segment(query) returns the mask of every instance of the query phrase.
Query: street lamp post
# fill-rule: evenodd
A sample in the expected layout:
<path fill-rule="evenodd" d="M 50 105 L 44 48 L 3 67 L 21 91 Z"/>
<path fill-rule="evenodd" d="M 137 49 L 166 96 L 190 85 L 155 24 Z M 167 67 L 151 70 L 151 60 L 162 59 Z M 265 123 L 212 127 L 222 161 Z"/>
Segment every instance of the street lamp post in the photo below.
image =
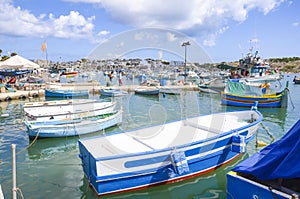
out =
<path fill-rule="evenodd" d="M 185 49 L 185 69 L 184 80 L 186 83 L 187 71 L 186 56 L 187 52 L 187 46 L 192 44 L 189 43 L 189 41 L 186 42 L 183 42 L 182 45 Z"/>

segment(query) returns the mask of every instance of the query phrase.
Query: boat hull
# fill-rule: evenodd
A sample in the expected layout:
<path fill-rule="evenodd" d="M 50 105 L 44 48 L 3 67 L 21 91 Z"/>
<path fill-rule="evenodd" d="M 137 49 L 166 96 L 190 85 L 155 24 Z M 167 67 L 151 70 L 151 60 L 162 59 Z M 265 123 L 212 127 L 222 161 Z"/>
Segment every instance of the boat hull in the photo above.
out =
<path fill-rule="evenodd" d="M 100 89 L 100 92 L 101 96 L 115 97 L 119 96 L 123 96 L 127 94 L 129 94 L 125 91 L 124 91 L 116 89 Z"/>
<path fill-rule="evenodd" d="M 199 90 L 202 92 L 216 94 L 222 93 L 220 92 L 224 91 L 225 86 L 223 87 L 215 87 L 204 85 L 198 85 Z"/>
<path fill-rule="evenodd" d="M 106 147 L 98 150 L 118 151 L 118 146 L 108 146 L 99 142 L 105 138 L 85 139 L 79 139 L 80 158 L 82 159 L 83 171 L 90 184 L 98 195 L 103 195 L 128 191 L 133 190 L 146 188 L 152 186 L 175 182 L 190 178 L 210 172 L 223 165 L 231 161 L 243 152 L 233 148 L 233 137 L 236 136 L 245 138 L 244 146 L 253 138 L 260 122 L 262 118 L 256 117 L 257 121 L 248 126 L 230 131 L 223 134 L 203 140 L 183 145 L 164 148 L 156 150 L 147 144 L 140 144 L 144 142 L 135 137 L 132 141 L 137 141 L 135 146 L 145 148 L 146 152 L 136 153 L 128 153 L 124 155 L 120 155 L 104 157 L 96 157 L 90 150 L 89 143 L 93 143 L 96 147 L 104 146 Z M 127 134 L 118 135 L 122 141 L 130 144 Z M 111 144 L 114 137 L 107 136 L 107 139 Z M 167 124 L 166 129 L 171 128 Z M 147 132 L 145 129 L 140 132 Z M 130 139 L 133 134 L 129 134 Z"/>
<path fill-rule="evenodd" d="M 104 118 L 97 119 L 97 117 L 90 119 L 76 120 L 72 120 L 65 123 L 58 123 L 54 124 L 50 122 L 51 123 L 45 124 L 47 123 L 41 123 L 33 124 L 30 122 L 25 122 L 29 138 L 34 140 L 36 137 L 41 138 L 68 137 L 71 136 L 78 136 L 96 132 L 120 124 L 122 121 L 122 113 L 120 110 L 119 112 Z M 61 121 L 56 121 L 59 122 Z"/>
<path fill-rule="evenodd" d="M 159 95 L 159 91 L 160 93 L 159 89 L 136 89 L 135 92 L 135 94 L 146 95 Z"/>
<path fill-rule="evenodd" d="M 257 100 L 258 104 L 258 108 L 275 108 L 286 107 L 287 105 L 287 94 L 285 90 L 284 92 L 275 96 L 267 96 L 263 97 L 257 96 L 242 96 L 234 95 L 226 93 L 222 93 L 222 97 L 221 104 L 224 105 L 232 106 L 245 107 L 251 107 Z"/>
<path fill-rule="evenodd" d="M 51 90 L 45 89 L 45 97 L 60 97 L 64 98 L 79 97 L 88 97 L 89 95 L 89 91 L 85 90 L 77 90 L 79 91 L 75 90 Z"/>
<path fill-rule="evenodd" d="M 292 194 L 290 194 L 280 191 L 273 187 L 267 186 L 258 182 L 256 182 L 248 178 L 238 175 L 234 172 L 229 172 L 227 175 L 227 197 L 228 199 L 235 198 L 254 198 L 275 199 L 273 198 L 282 199 L 287 199 L 294 198 Z"/>

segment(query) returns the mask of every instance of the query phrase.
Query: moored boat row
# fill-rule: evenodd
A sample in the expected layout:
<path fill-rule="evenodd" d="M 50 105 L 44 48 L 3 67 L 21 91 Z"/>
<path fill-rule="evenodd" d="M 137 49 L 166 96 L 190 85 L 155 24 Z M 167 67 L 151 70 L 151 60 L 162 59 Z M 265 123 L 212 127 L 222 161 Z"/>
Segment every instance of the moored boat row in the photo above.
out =
<path fill-rule="evenodd" d="M 68 100 L 45 102 L 40 102 L 25 104 L 24 111 L 26 118 L 24 123 L 27 129 L 29 139 L 51 137 L 57 137 L 78 136 L 99 131 L 116 125 L 122 122 L 122 110 L 116 110 L 116 102 L 101 102 L 93 100 L 88 100 L 81 99 L 79 100 Z"/>

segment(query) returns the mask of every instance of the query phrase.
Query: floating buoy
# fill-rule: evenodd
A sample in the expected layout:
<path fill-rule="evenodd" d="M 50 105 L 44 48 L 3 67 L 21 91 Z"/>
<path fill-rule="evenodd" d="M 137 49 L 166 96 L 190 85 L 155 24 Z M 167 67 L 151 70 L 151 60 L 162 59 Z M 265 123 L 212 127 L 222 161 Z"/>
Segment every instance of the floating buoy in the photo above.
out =
<path fill-rule="evenodd" d="M 259 141 L 257 141 L 257 146 L 260 147 L 268 146 L 266 145 L 268 144 L 262 141 L 257 140 Z"/>
<path fill-rule="evenodd" d="M 8 95 L 5 99 L 5 101 L 11 101 L 13 99 L 9 96 Z"/>
<path fill-rule="evenodd" d="M 19 99 L 26 99 L 26 96 L 25 95 L 21 95 L 20 94 Z"/>
<path fill-rule="evenodd" d="M 37 92 L 36 94 L 35 92 L 33 95 L 34 98 L 37 98 L 38 96 Z"/>

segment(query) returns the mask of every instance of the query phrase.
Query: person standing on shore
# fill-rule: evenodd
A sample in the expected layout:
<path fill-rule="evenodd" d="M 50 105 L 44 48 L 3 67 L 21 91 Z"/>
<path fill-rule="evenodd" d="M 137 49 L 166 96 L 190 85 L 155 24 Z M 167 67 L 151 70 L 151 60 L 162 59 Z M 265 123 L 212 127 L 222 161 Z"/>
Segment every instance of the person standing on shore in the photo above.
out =
<path fill-rule="evenodd" d="M 124 85 L 123 84 L 122 79 L 122 71 L 119 71 L 118 79 L 119 85 L 120 86 Z"/>
<path fill-rule="evenodd" d="M 110 75 L 109 73 L 109 78 L 110 82 L 112 82 L 113 76 L 113 71 L 111 71 Z"/>

